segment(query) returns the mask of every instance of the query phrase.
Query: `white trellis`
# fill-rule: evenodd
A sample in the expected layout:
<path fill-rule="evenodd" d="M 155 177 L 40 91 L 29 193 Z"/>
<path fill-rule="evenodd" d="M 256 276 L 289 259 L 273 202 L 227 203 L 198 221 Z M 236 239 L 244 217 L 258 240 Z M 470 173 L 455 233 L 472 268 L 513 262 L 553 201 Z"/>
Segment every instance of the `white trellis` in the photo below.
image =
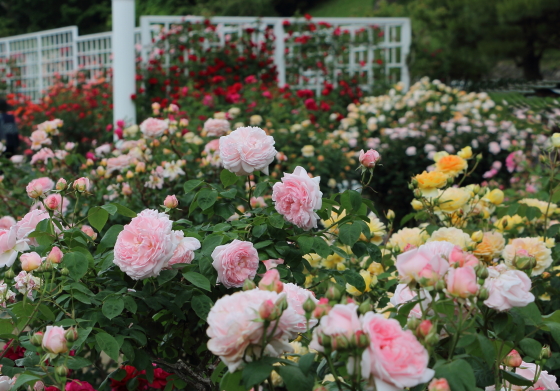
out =
<path fill-rule="evenodd" d="M 376 25 L 383 31 L 383 39 L 376 43 L 366 42 L 351 45 L 348 52 L 347 61 L 335 64 L 333 74 L 326 75 L 312 70 L 299 70 L 297 81 L 286 72 L 297 53 L 297 44 L 288 40 L 283 23 L 288 20 L 291 24 L 303 22 L 294 18 L 214 17 L 210 22 L 216 26 L 216 40 L 208 45 L 224 45 L 227 34 L 234 34 L 251 26 L 266 25 L 272 28 L 275 37 L 273 59 L 278 72 L 278 79 L 280 86 L 288 83 L 295 89 L 309 88 L 319 92 L 325 80 L 336 83 L 338 76 L 355 72 L 365 72 L 369 83 L 373 83 L 374 54 L 377 49 L 383 51 L 383 65 L 385 74 L 402 81 L 407 88 L 409 84 L 409 76 L 406 60 L 409 50 L 411 38 L 410 20 L 406 18 L 313 18 L 314 23 L 323 22 L 348 31 L 352 36 L 359 29 Z M 85 70 L 88 77 L 94 78 L 110 69 L 112 64 L 112 32 L 79 36 L 77 26 L 63 28 L 4 38 L 0 38 L 0 75 L 2 70 L 12 74 L 9 80 L 11 90 L 28 95 L 35 100 L 39 99 L 43 91 L 51 86 L 57 75 L 64 77 L 71 77 L 79 70 Z M 140 21 L 141 26 L 135 30 L 136 48 L 145 61 L 148 57 L 154 44 L 153 40 L 163 32 L 186 21 L 202 22 L 204 17 L 158 16 L 141 16 Z"/>

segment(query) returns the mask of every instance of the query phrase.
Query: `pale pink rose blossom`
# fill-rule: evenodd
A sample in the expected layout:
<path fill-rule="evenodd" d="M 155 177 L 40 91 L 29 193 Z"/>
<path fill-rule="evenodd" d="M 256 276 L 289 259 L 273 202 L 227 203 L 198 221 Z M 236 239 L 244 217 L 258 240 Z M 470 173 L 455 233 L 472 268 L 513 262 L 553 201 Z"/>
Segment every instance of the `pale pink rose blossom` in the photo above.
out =
<path fill-rule="evenodd" d="M 357 314 L 358 306 L 354 303 L 347 304 L 336 304 L 328 313 L 328 314 L 322 317 L 319 326 L 314 329 L 312 340 L 309 347 L 323 353 L 324 349 L 320 342 L 321 336 L 324 335 L 333 338 L 340 336 L 350 340 L 357 332 L 363 329 Z"/>
<path fill-rule="evenodd" d="M 49 218 L 49 214 L 44 211 L 36 209 L 29 212 L 16 224 L 15 228 L 17 233 L 17 240 L 27 240 L 30 245 L 36 246 L 38 244 L 34 238 L 28 238 L 29 234 L 34 231 L 38 223 L 41 221 Z"/>
<path fill-rule="evenodd" d="M 0 266 L 4 267 L 4 266 L 8 267 L 12 266 L 17 258 L 18 253 L 29 250 L 29 247 L 26 239 L 17 239 L 17 230 L 16 226 L 13 226 L 9 229 L 0 230 Z"/>
<path fill-rule="evenodd" d="M 284 260 L 282 259 L 270 259 L 263 261 L 263 262 L 266 268 L 266 270 L 271 270 L 269 269 L 275 268 L 280 264 L 284 264 Z"/>
<path fill-rule="evenodd" d="M 273 268 L 274 269 L 267 270 L 267 272 L 262 275 L 262 279 L 259 281 L 258 288 L 262 290 L 274 291 L 280 294 L 283 290 L 283 285 L 284 285 L 280 279 L 279 273 L 277 269 Z"/>
<path fill-rule="evenodd" d="M 213 260 L 212 264 L 218 273 L 217 282 L 223 284 L 226 288 L 241 287 L 246 279 L 254 279 L 258 268 L 259 262 L 258 253 L 251 242 L 236 240 L 225 245 L 217 246 L 211 254 Z"/>
<path fill-rule="evenodd" d="M 32 143 L 31 148 L 33 150 L 37 150 L 41 149 L 43 145 L 51 145 L 52 141 L 52 140 L 48 138 L 48 134 L 45 131 L 41 130 L 37 130 L 33 132 L 32 133 L 29 139 Z"/>
<path fill-rule="evenodd" d="M 282 292 L 286 294 L 289 306 L 288 310 L 296 312 L 298 321 L 295 328 L 298 333 L 305 333 L 307 330 L 307 321 L 305 317 L 305 311 L 303 308 L 303 304 L 310 298 L 316 305 L 319 301 L 315 297 L 314 293 L 311 291 L 298 286 L 292 283 L 284 283 Z M 318 320 L 312 317 L 309 321 L 309 329 L 313 328 L 318 322 Z M 298 335 L 294 334 L 294 338 Z"/>
<path fill-rule="evenodd" d="M 54 193 L 56 194 L 51 194 L 45 198 L 44 203 L 46 207 L 47 208 L 51 210 L 60 210 L 63 202 L 62 197 L 59 193 Z"/>
<path fill-rule="evenodd" d="M 172 231 L 172 223 L 167 214 L 159 212 L 155 210 L 146 209 L 140 213 L 119 233 L 114 249 L 114 262 L 122 271 L 135 280 L 143 279 L 159 275 L 163 267 L 167 265 L 174 253 L 178 243 L 175 235 Z"/>
<path fill-rule="evenodd" d="M 520 391 L 525 390 L 529 391 L 536 390 L 559 390 L 560 388 L 557 382 L 557 378 L 546 371 L 542 370 L 536 383 L 529 387 L 515 385 L 505 382 L 503 389 L 510 389 L 514 391 Z M 535 364 L 531 363 L 522 362 L 520 366 L 516 368 L 515 373 L 529 380 L 533 381 L 538 367 Z M 484 388 L 487 391 L 495 391 L 495 385 Z"/>
<path fill-rule="evenodd" d="M 322 204 L 322 193 L 319 186 L 320 177 L 310 178 L 304 168 L 297 166 L 292 174 L 288 173 L 284 173 L 281 182 L 277 182 L 273 187 L 272 199 L 275 203 L 276 210 L 283 216 L 285 220 L 305 230 L 309 230 L 317 227 L 317 221 L 319 217 L 315 211 L 321 208 Z"/>
<path fill-rule="evenodd" d="M 444 241 L 435 241 L 424 244 L 415 249 L 410 250 L 397 256 L 396 266 L 402 283 L 408 283 L 412 281 L 418 281 L 423 278 L 433 281 L 443 276 L 449 268 L 448 258 L 455 246 L 451 243 Z"/>
<path fill-rule="evenodd" d="M 359 160 L 360 164 L 366 168 L 373 168 L 378 163 L 381 158 L 381 155 L 375 150 L 371 149 L 366 152 L 363 151 L 365 150 L 361 150 L 359 154 Z"/>
<path fill-rule="evenodd" d="M 90 225 L 84 225 L 81 227 L 81 231 L 83 232 L 93 240 L 94 240 L 97 238 L 97 234 Z"/>
<path fill-rule="evenodd" d="M 63 257 L 63 254 L 59 247 L 54 246 L 50 252 L 49 253 L 46 259 L 47 260 L 53 263 L 57 263 L 56 264 L 60 263 Z"/>
<path fill-rule="evenodd" d="M 416 147 L 412 146 L 410 146 L 406 149 L 405 153 L 406 155 L 411 156 L 415 156 L 417 152 L 417 151 Z"/>
<path fill-rule="evenodd" d="M 16 221 L 13 217 L 9 216 L 2 216 L 4 217 L 0 218 L 0 229 L 10 229 L 11 227 L 16 225 Z"/>
<path fill-rule="evenodd" d="M 261 346 L 264 323 L 258 319 L 259 310 L 262 304 L 269 300 L 275 303 L 283 294 L 255 289 L 246 291 L 237 292 L 220 298 L 211 309 L 207 319 L 208 324 L 207 335 L 211 338 L 208 342 L 208 349 L 225 363 L 231 373 L 243 365 L 243 357 L 248 346 L 259 358 L 261 351 Z M 273 341 L 265 347 L 264 355 L 277 357 L 280 353 L 293 351 L 288 342 L 292 337 L 298 333 L 297 326 L 300 320 L 295 311 L 290 311 L 290 306 L 283 312 L 276 327 L 276 321 L 272 322 L 266 331 L 270 335 L 274 329 Z M 251 359 L 249 354 L 246 359 Z"/>
<path fill-rule="evenodd" d="M 524 159 L 523 151 L 519 150 L 511 153 L 507 156 L 506 161 L 506 166 L 507 170 L 511 173 L 515 171 L 519 171 L 523 170 L 521 164 Z"/>
<path fill-rule="evenodd" d="M 490 153 L 494 154 L 494 155 L 499 153 L 501 150 L 501 149 L 500 145 L 496 142 L 490 142 L 489 145 L 489 149 Z"/>
<path fill-rule="evenodd" d="M 90 186 L 90 182 L 88 178 L 86 177 L 82 177 L 73 182 L 73 188 L 79 192 L 85 192 L 89 190 Z"/>
<path fill-rule="evenodd" d="M 477 278 L 476 273 L 473 267 L 467 266 L 466 267 L 450 268 L 446 278 L 447 288 L 447 292 L 453 296 L 462 298 L 466 298 L 476 294 L 478 291 L 479 287 L 477 283 Z"/>
<path fill-rule="evenodd" d="M 28 252 L 30 253 L 25 253 L 20 256 L 21 265 L 22 269 L 28 272 L 32 271 L 40 267 L 42 263 L 42 261 L 41 256 L 36 252 Z"/>
<path fill-rule="evenodd" d="M 166 121 L 154 118 L 148 118 L 140 124 L 140 129 L 143 134 L 145 138 L 156 138 L 162 136 L 167 129 L 168 125 Z"/>
<path fill-rule="evenodd" d="M 371 375 L 400 389 L 407 387 L 413 387 L 419 384 L 428 382 L 434 376 L 434 371 L 428 368 L 429 358 L 427 350 L 423 347 L 410 330 L 403 330 L 396 319 L 386 319 L 383 315 L 370 312 L 364 315 L 361 322 L 364 332 L 370 337 L 370 346 L 362 353 L 361 370 L 363 378 L 368 379 Z"/>
<path fill-rule="evenodd" d="M 267 206 L 266 202 L 262 196 L 260 197 L 251 197 L 250 202 L 251 207 L 254 208 L 260 207 L 262 208 Z"/>
<path fill-rule="evenodd" d="M 10 161 L 14 164 L 20 164 L 24 162 L 25 158 L 25 156 L 23 155 L 14 155 L 10 157 Z"/>
<path fill-rule="evenodd" d="M 43 177 L 32 180 L 29 183 L 26 187 L 26 192 L 30 198 L 37 198 L 50 190 L 54 189 L 55 184 L 50 178 L 46 177 Z"/>
<path fill-rule="evenodd" d="M 205 131 L 207 136 L 212 137 L 218 137 L 222 136 L 226 134 L 230 131 L 230 125 L 228 121 L 224 119 L 217 119 L 209 118 L 204 124 L 203 130 Z"/>
<path fill-rule="evenodd" d="M 38 162 L 43 162 L 41 163 L 47 164 L 49 159 L 51 159 L 55 157 L 55 155 L 53 151 L 49 148 L 43 148 L 33 155 L 31 159 L 31 163 L 32 165 Z"/>
<path fill-rule="evenodd" d="M 171 258 L 165 267 L 167 268 L 175 264 L 188 264 L 192 263 L 195 255 L 194 251 L 199 249 L 202 246 L 199 240 L 193 237 L 184 237 L 183 231 L 173 231 L 176 237 L 177 242 L 177 246 Z"/>
<path fill-rule="evenodd" d="M 498 311 L 505 311 L 515 307 L 524 307 L 535 300 L 535 296 L 530 292 L 531 286 L 531 280 L 524 272 L 517 270 L 509 270 L 506 265 L 502 264 L 488 267 L 489 277 L 485 280 L 484 287 L 489 291 L 489 298 L 483 302 L 488 307 Z"/>
<path fill-rule="evenodd" d="M 129 167 L 132 163 L 132 158 L 128 155 L 120 155 L 120 156 L 107 159 L 106 171 L 109 175 L 115 172 L 122 172 Z"/>
<path fill-rule="evenodd" d="M 68 350 L 67 342 L 65 336 L 65 331 L 63 327 L 57 326 L 47 326 L 44 335 L 43 334 L 42 346 L 47 352 L 52 353 L 58 354 L 67 352 Z"/>
<path fill-rule="evenodd" d="M 390 302 L 393 306 L 397 308 L 406 303 L 417 300 L 418 296 L 416 292 L 412 291 L 407 284 L 398 284 L 394 293 L 390 300 Z M 425 309 L 428 304 L 432 302 L 432 298 L 430 294 L 426 290 L 422 289 L 420 291 L 420 296 L 422 299 L 422 305 Z M 413 307 L 413 308 L 408 315 L 418 318 L 422 318 L 422 310 L 419 303 Z"/>
<path fill-rule="evenodd" d="M 266 175 L 270 174 L 268 166 L 273 162 L 277 152 L 274 147 L 275 142 L 272 136 L 268 136 L 265 131 L 257 127 L 242 127 L 237 129 L 228 135 L 220 137 L 220 158 L 224 167 L 237 175 L 248 175 L 256 171 L 261 171 Z"/>
<path fill-rule="evenodd" d="M 474 255 L 462 250 L 459 246 L 455 246 L 455 247 L 449 256 L 448 260 L 450 265 L 454 265 L 457 267 L 469 266 L 474 267 L 480 263 L 478 259 Z"/>
<path fill-rule="evenodd" d="M 111 144 L 106 143 L 96 148 L 95 147 L 95 152 L 96 156 L 100 156 L 99 157 L 110 153 L 111 151 Z"/>

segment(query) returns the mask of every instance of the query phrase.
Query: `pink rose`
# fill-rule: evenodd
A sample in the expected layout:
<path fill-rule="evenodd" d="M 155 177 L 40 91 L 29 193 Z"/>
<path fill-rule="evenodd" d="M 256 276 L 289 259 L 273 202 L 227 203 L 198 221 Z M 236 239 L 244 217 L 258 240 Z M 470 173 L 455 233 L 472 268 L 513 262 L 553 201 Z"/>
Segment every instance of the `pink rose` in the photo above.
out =
<path fill-rule="evenodd" d="M 524 272 L 517 270 L 510 270 L 503 264 L 488 267 L 489 277 L 485 280 L 484 287 L 489 291 L 489 298 L 483 302 L 488 307 L 498 311 L 505 311 L 515 307 L 524 307 L 528 304 L 534 301 L 535 297 L 530 291 L 531 287 L 531 280 Z"/>
<path fill-rule="evenodd" d="M 51 262 L 56 264 L 60 263 L 63 257 L 63 254 L 59 247 L 54 246 L 52 249 L 49 253 L 46 259 Z"/>
<path fill-rule="evenodd" d="M 199 240 L 193 237 L 184 237 L 183 231 L 173 231 L 176 237 L 178 244 L 171 258 L 167 264 L 166 268 L 171 266 L 175 264 L 191 264 L 195 256 L 194 251 L 200 248 L 201 244 Z"/>
<path fill-rule="evenodd" d="M 177 208 L 178 204 L 178 201 L 176 196 L 174 195 L 169 195 L 165 198 L 164 202 L 164 206 L 167 208 L 172 209 Z"/>
<path fill-rule="evenodd" d="M 42 263 L 42 261 L 41 257 L 38 253 L 34 252 L 29 252 L 31 253 L 25 253 L 20 256 L 21 265 L 22 269 L 28 272 L 32 271 L 40 267 Z"/>
<path fill-rule="evenodd" d="M 421 278 L 425 278 L 433 282 L 443 276 L 447 271 L 449 267 L 448 259 L 455 246 L 451 243 L 444 241 L 435 241 L 424 244 L 415 249 L 410 250 L 397 256 L 396 266 L 402 283 L 408 283 L 412 281 L 419 281 Z"/>
<path fill-rule="evenodd" d="M 48 138 L 48 133 L 43 130 L 35 130 L 37 131 L 33 131 L 29 139 L 32 143 L 31 148 L 33 150 L 37 150 L 41 149 L 43 145 L 50 145 L 52 142 L 52 140 Z"/>
<path fill-rule="evenodd" d="M 150 117 L 142 122 L 140 125 L 140 129 L 143 134 L 145 138 L 156 138 L 162 136 L 167 129 L 168 125 L 166 121 Z"/>
<path fill-rule="evenodd" d="M 205 131 L 207 136 L 212 137 L 219 137 L 224 135 L 230 131 L 230 125 L 228 121 L 224 119 L 217 119 L 209 118 L 204 124 L 203 130 Z"/>
<path fill-rule="evenodd" d="M 11 267 L 17 258 L 17 253 L 29 250 L 29 247 L 25 238 L 21 239 L 17 239 L 17 229 L 15 225 L 8 230 L 0 230 L 0 266 Z"/>
<path fill-rule="evenodd" d="M 402 305 L 407 303 L 418 299 L 416 292 L 412 291 L 407 284 L 398 284 L 394 293 L 390 300 L 391 304 L 397 308 Z M 432 296 L 425 290 L 421 288 L 420 292 L 422 300 L 422 304 L 424 308 L 432 301 Z M 413 316 L 417 318 L 422 318 L 422 312 L 421 308 L 419 304 L 418 304 L 410 311 L 409 316 Z"/>
<path fill-rule="evenodd" d="M 73 182 L 73 187 L 74 189 L 79 192 L 84 192 L 88 191 L 90 187 L 90 183 L 89 179 L 85 177 L 82 177 Z"/>
<path fill-rule="evenodd" d="M 43 338 L 42 342 L 42 346 L 47 352 L 58 354 L 67 352 L 68 350 L 67 342 L 65 336 L 65 331 L 63 327 L 57 326 L 47 326 Z"/>
<path fill-rule="evenodd" d="M 36 229 L 37 224 L 41 221 L 49 218 L 49 214 L 44 211 L 36 209 L 29 212 L 16 224 L 17 238 L 19 240 L 23 239 L 27 239 L 28 243 L 35 246 L 38 244 L 34 238 L 28 238 L 28 235 Z"/>
<path fill-rule="evenodd" d="M 283 289 L 283 283 L 281 282 L 279 273 L 277 269 L 274 268 L 267 271 L 263 276 L 261 280 L 258 285 L 259 289 L 263 290 L 274 291 L 278 293 L 281 293 Z"/>
<path fill-rule="evenodd" d="M 51 194 L 45 199 L 45 203 L 48 207 L 48 205 L 54 206 L 55 202 L 60 202 L 54 211 L 54 215 L 60 215 L 61 211 L 63 214 L 67 212 L 68 207 L 70 203 L 69 199 L 65 197 L 60 197 L 59 199 L 60 194 Z M 40 202 L 35 202 L 30 209 L 30 211 L 37 210 L 47 212 L 44 204 Z M 47 203 L 47 199 L 49 199 L 48 204 Z M 50 197 L 55 196 L 57 197 Z"/>
<path fill-rule="evenodd" d="M 62 197 L 59 193 L 54 193 L 56 194 L 52 194 L 48 195 L 44 201 L 44 203 L 45 207 L 51 210 L 60 210 L 63 202 Z"/>
<path fill-rule="evenodd" d="M 261 207 L 265 207 L 267 206 L 266 202 L 262 196 L 260 197 L 251 197 L 250 202 L 251 207 L 254 208 Z"/>
<path fill-rule="evenodd" d="M 265 131 L 257 127 L 242 127 L 237 129 L 228 135 L 220 137 L 220 158 L 225 168 L 237 175 L 248 175 L 256 171 L 261 171 L 267 176 L 269 172 L 268 166 L 272 163 L 277 152 L 274 147 L 275 142 L 272 136 L 268 136 Z"/>
<path fill-rule="evenodd" d="M 477 278 L 476 273 L 473 267 L 467 266 L 466 267 L 452 268 L 449 271 L 446 279 L 447 285 L 447 292 L 453 296 L 464 298 L 474 295 L 478 292 L 479 287 L 477 283 Z"/>
<path fill-rule="evenodd" d="M 89 383 L 81 380 L 80 380 L 75 379 L 68 382 L 65 387 L 65 391 L 95 391 L 94 387 Z"/>
<path fill-rule="evenodd" d="M 375 167 L 375 166 L 381 158 L 381 155 L 375 150 L 371 149 L 366 152 L 363 151 L 365 150 L 361 150 L 359 156 L 359 160 L 360 164 L 366 168 L 371 168 Z"/>
<path fill-rule="evenodd" d="M 107 159 L 106 172 L 109 175 L 115 172 L 122 172 L 132 164 L 132 158 L 128 155 L 120 155 L 120 156 Z"/>
<path fill-rule="evenodd" d="M 97 238 L 97 234 L 90 225 L 84 225 L 81 227 L 81 231 L 83 232 L 93 240 L 94 240 Z"/>
<path fill-rule="evenodd" d="M 208 325 L 207 334 L 210 338 L 207 345 L 209 350 L 220 358 L 228 367 L 229 371 L 233 372 L 243 364 L 243 357 L 246 349 L 251 346 L 254 353 L 260 355 L 263 331 L 263 322 L 258 322 L 258 315 L 261 305 L 268 300 L 275 302 L 285 294 L 255 289 L 235 293 L 220 298 L 211 309 L 207 319 Z M 291 352 L 291 348 L 288 342 L 290 338 L 297 334 L 297 326 L 299 319 L 294 311 L 289 311 L 289 304 L 288 309 L 283 312 L 276 327 L 276 321 L 272 322 L 266 332 L 270 335 L 274 329 L 273 344 L 268 344 L 265 350 L 266 355 L 276 356 L 286 351 Z"/>
<path fill-rule="evenodd" d="M 57 181 L 56 186 L 56 190 L 57 190 L 61 191 L 66 189 L 67 187 L 67 181 L 63 178 L 61 178 Z"/>
<path fill-rule="evenodd" d="M 320 217 L 314 212 L 322 207 L 322 193 L 319 186 L 320 177 L 310 178 L 304 168 L 297 166 L 292 174 L 285 172 L 282 179 L 273 186 L 273 190 L 272 199 L 275 203 L 275 207 L 278 212 L 283 215 L 284 219 L 305 230 L 309 230 L 317 227 L 317 221 Z"/>
<path fill-rule="evenodd" d="M 305 333 L 307 330 L 307 321 L 305 317 L 305 311 L 303 308 L 303 304 L 310 298 L 316 305 L 319 301 L 315 297 L 313 292 L 298 286 L 292 283 L 283 283 L 283 291 L 287 296 L 289 306 L 288 310 L 293 311 L 297 314 L 298 318 L 296 329 L 298 333 Z M 309 321 L 309 328 L 314 327 L 318 322 L 318 320 L 312 317 Z"/>
<path fill-rule="evenodd" d="M 511 350 L 506 356 L 503 360 L 503 364 L 509 367 L 518 367 L 522 365 L 523 363 L 521 356 L 517 350 Z"/>
<path fill-rule="evenodd" d="M 31 163 L 32 165 L 38 162 L 43 162 L 41 163 L 47 164 L 49 159 L 51 159 L 55 157 L 54 152 L 49 148 L 43 148 L 40 150 L 32 156 Z"/>
<path fill-rule="evenodd" d="M 146 209 L 139 214 L 119 233 L 114 249 L 114 263 L 125 273 L 133 279 L 137 280 L 157 276 L 173 255 L 177 246 L 177 241 L 176 236 L 172 231 L 172 222 L 166 213 L 159 213 L 155 210 Z"/>
<path fill-rule="evenodd" d="M 469 266 L 474 267 L 479 264 L 479 260 L 473 255 L 469 253 L 464 251 L 460 247 L 456 246 L 455 247 L 449 256 L 449 263 L 454 266 L 459 267 Z"/>
<path fill-rule="evenodd" d="M 32 180 L 26 187 L 26 192 L 30 198 L 37 198 L 47 192 L 53 189 L 55 185 L 51 179 L 47 177 L 43 177 Z"/>
<path fill-rule="evenodd" d="M 399 322 L 394 319 L 386 319 L 383 315 L 369 312 L 362 319 L 363 331 L 370 337 L 370 346 L 363 352 L 361 365 L 362 377 L 367 379 L 371 375 L 400 389 L 407 387 L 413 387 L 419 384 L 428 382 L 434 376 L 434 371 L 428 368 L 429 358 L 428 352 L 418 341 L 410 330 L 402 330 Z"/>
<path fill-rule="evenodd" d="M 280 264 L 284 264 L 284 260 L 282 259 L 270 259 L 263 261 L 263 262 L 266 268 L 266 270 L 271 270 L 269 269 L 275 268 Z"/>
<path fill-rule="evenodd" d="M 530 390 L 559 390 L 560 388 L 556 381 L 556 377 L 552 375 L 548 374 L 548 371 L 542 370 L 538 379 L 536 383 L 532 386 L 527 389 Z M 536 373 L 537 368 L 535 364 L 531 363 L 522 362 L 520 367 L 516 368 L 515 373 L 529 380 L 533 381 Z M 507 388 L 507 387 L 511 386 L 511 390 L 519 391 L 526 390 L 524 386 L 511 385 L 507 383 L 503 386 Z M 490 387 L 486 387 L 486 391 L 495 390 L 495 385 Z"/>
<path fill-rule="evenodd" d="M 247 279 L 254 279 L 259 263 L 258 253 L 251 242 L 237 240 L 225 245 L 217 246 L 211 254 L 213 261 L 213 267 L 217 270 L 218 274 L 217 282 L 222 283 L 226 288 L 239 287 L 243 286 L 243 282 Z"/>
<path fill-rule="evenodd" d="M 314 329 L 312 340 L 309 347 L 320 352 L 324 352 L 324 348 L 321 343 L 322 336 L 326 336 L 332 339 L 339 337 L 345 338 L 349 341 L 357 332 L 362 330 L 362 326 L 358 317 L 357 312 L 358 306 L 354 303 L 347 304 L 336 304 L 328 313 L 328 314 L 322 317 L 319 326 Z"/>
<path fill-rule="evenodd" d="M 428 386 L 428 391 L 450 391 L 450 387 L 448 383 L 447 379 L 443 378 L 437 379 L 434 378 L 430 383 Z"/>
<path fill-rule="evenodd" d="M 16 225 L 16 221 L 13 217 L 9 216 L 2 216 L 4 217 L 0 218 L 0 229 L 10 229 L 11 227 Z"/>

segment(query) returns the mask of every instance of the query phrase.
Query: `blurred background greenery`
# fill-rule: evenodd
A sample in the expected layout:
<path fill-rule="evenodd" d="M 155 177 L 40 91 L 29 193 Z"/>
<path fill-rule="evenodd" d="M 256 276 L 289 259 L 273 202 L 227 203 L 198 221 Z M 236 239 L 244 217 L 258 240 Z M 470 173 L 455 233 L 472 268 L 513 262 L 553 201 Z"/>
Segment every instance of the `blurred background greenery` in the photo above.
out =
<path fill-rule="evenodd" d="M 383 16 L 388 17 L 406 16 L 412 19 L 413 40 L 409 62 L 412 78 L 417 79 L 423 76 L 439 79 L 447 83 L 460 81 L 472 84 L 491 79 L 560 80 L 560 0 L 137 0 L 136 15 L 181 15 L 278 16 L 295 16 L 307 13 L 317 17 Z M 111 30 L 111 0 L 20 0 L 16 1 L 0 0 L 0 37 L 72 25 L 77 25 L 81 35 Z"/>

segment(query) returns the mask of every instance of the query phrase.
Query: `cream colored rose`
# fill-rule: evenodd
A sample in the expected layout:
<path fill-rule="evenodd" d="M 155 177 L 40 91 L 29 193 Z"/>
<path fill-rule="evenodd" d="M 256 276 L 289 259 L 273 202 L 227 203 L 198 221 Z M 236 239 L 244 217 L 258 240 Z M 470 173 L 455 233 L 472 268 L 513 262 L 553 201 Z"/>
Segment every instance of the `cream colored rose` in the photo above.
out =
<path fill-rule="evenodd" d="M 506 243 L 504 238 L 502 234 L 498 232 L 485 232 L 482 240 L 476 247 L 474 254 L 477 256 L 483 257 L 491 259 L 498 257 L 501 252 L 504 248 Z"/>
<path fill-rule="evenodd" d="M 469 235 L 460 229 L 453 227 L 443 227 L 433 232 L 431 236 L 426 242 L 441 241 L 446 241 L 452 243 L 457 246 L 466 251 L 469 247 L 473 247 L 475 243 L 472 240 Z"/>
<path fill-rule="evenodd" d="M 524 238 L 518 238 L 514 239 L 506 246 L 502 252 L 503 259 L 510 269 L 515 269 L 514 261 L 519 251 L 528 253 L 528 255 L 535 258 L 536 264 L 532 271 L 532 275 L 538 275 L 544 272 L 545 269 L 549 267 L 552 263 L 551 251 L 541 239 L 537 237 L 528 237 Z"/>
<path fill-rule="evenodd" d="M 450 187 L 440 193 L 441 194 L 438 200 L 438 209 L 444 212 L 451 213 L 456 211 L 460 209 L 466 205 L 470 198 L 470 192 L 462 188 L 458 188 Z"/>
<path fill-rule="evenodd" d="M 392 235 L 388 242 L 391 247 L 395 249 L 397 248 L 401 251 L 409 245 L 413 246 L 418 247 L 426 242 L 429 238 L 428 233 L 424 230 L 414 227 L 416 228 L 404 228 L 398 231 Z"/>
<path fill-rule="evenodd" d="M 532 198 L 525 198 L 517 202 L 533 207 L 537 207 L 541 212 L 544 217 L 545 214 L 549 217 L 553 214 L 558 210 L 558 208 L 557 204 L 552 203 L 548 204 L 548 202 L 547 202 Z"/>

